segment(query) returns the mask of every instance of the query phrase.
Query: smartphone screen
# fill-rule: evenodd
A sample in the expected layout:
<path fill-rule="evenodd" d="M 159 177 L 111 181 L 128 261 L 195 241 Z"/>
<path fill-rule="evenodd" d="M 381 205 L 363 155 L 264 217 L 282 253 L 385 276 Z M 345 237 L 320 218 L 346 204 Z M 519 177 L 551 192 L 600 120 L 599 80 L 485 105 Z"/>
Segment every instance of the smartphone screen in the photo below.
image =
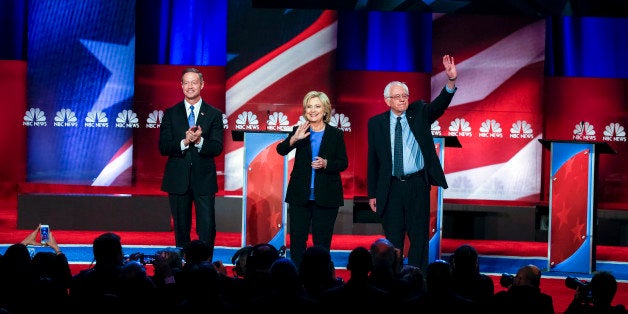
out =
<path fill-rule="evenodd" d="M 41 225 L 40 230 L 40 236 L 41 236 L 40 240 L 43 245 L 49 241 L 49 226 L 47 225 Z"/>

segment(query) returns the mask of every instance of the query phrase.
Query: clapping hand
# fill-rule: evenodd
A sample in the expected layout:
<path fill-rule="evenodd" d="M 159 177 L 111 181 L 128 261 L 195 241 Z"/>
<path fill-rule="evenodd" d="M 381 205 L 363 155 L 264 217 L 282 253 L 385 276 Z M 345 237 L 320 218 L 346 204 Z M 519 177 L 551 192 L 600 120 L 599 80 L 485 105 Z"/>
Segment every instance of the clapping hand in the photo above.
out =
<path fill-rule="evenodd" d="M 199 126 L 194 126 L 189 128 L 186 132 L 186 140 L 188 143 L 192 143 L 197 144 L 199 143 L 202 136 L 202 128 Z"/>

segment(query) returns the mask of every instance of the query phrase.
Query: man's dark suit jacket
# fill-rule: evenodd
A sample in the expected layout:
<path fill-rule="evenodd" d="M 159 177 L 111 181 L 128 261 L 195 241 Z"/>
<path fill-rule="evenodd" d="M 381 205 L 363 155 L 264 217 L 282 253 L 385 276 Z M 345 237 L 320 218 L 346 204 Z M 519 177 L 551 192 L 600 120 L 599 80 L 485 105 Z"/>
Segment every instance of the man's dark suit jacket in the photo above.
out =
<path fill-rule="evenodd" d="M 376 198 L 377 212 L 381 216 L 385 210 L 392 176 L 392 165 L 393 167 L 391 148 L 390 117 L 390 110 L 368 119 L 368 155 L 367 170 L 368 198 Z M 448 93 L 444 87 L 440 94 L 429 104 L 419 100 L 410 104 L 406 112 L 406 116 L 410 129 L 417 141 L 424 159 L 424 169 L 430 184 L 447 188 L 447 184 L 443 170 L 436 152 L 431 131 L 431 124 L 441 116 L 442 116 L 452 100 L 454 93 Z"/>
<path fill-rule="evenodd" d="M 316 170 L 314 192 L 317 205 L 329 207 L 341 207 L 344 203 L 343 190 L 340 172 L 344 171 L 348 166 L 348 159 L 344 139 L 343 131 L 337 128 L 327 124 L 324 131 L 320 147 L 318 156 L 327 160 L 327 168 Z M 299 126 L 295 126 L 286 139 L 279 144 L 276 149 L 279 154 L 283 156 L 287 155 L 292 149 L 296 148 L 294 163 L 286 193 L 285 203 L 305 206 L 309 200 L 310 192 L 311 173 L 312 169 L 311 163 L 313 158 L 310 140 L 309 136 L 297 142 L 291 148 L 290 144 L 290 140 Z"/>
<path fill-rule="evenodd" d="M 224 133 L 222 112 L 205 102 L 202 102 L 196 124 L 202 128 L 204 141 L 200 153 L 192 143 L 186 151 L 181 151 L 180 144 L 181 140 L 185 138 L 185 133 L 189 128 L 185 105 L 183 101 L 165 110 L 160 127 L 159 149 L 162 156 L 168 156 L 164 172 L 161 189 L 166 192 L 181 194 L 186 192 L 190 183 L 195 191 L 199 191 L 203 195 L 209 195 L 217 193 L 218 189 L 216 169 L 214 158 L 223 152 L 223 134 Z"/>

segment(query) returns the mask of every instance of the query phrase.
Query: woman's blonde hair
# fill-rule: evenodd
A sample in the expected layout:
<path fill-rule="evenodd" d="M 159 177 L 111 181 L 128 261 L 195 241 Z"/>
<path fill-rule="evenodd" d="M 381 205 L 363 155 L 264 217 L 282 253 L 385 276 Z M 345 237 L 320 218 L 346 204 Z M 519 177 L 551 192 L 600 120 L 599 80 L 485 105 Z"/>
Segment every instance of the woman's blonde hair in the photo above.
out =
<path fill-rule="evenodd" d="M 331 104 L 328 96 L 324 92 L 316 91 L 309 91 L 305 96 L 303 100 L 303 111 L 302 116 L 307 120 L 305 113 L 307 105 L 310 99 L 315 98 L 319 98 L 319 99 L 323 105 L 324 113 L 323 122 L 328 123 L 331 119 Z"/>

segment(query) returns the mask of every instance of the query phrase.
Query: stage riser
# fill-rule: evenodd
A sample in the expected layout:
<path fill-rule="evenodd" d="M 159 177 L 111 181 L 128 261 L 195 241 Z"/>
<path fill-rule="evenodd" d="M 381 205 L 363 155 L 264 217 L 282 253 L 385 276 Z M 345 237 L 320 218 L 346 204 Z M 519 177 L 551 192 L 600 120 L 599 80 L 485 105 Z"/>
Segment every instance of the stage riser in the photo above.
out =
<path fill-rule="evenodd" d="M 69 230 L 108 230 L 131 231 L 171 231 L 170 210 L 167 195 L 107 195 L 63 194 L 23 194 L 18 196 L 17 229 L 31 229 L 39 223 L 48 224 L 56 229 Z M 242 198 L 218 197 L 216 201 L 216 216 L 218 232 L 239 232 L 242 224 Z"/>
<path fill-rule="evenodd" d="M 39 223 L 52 225 L 55 229 L 72 230 L 109 230 L 132 231 L 170 231 L 170 215 L 167 198 L 158 196 L 83 195 L 31 194 L 24 195 L 18 195 L 18 214 L 17 221 L 18 229 L 31 229 Z"/>
<path fill-rule="evenodd" d="M 151 195 L 91 195 L 59 194 L 24 194 L 18 196 L 18 206 L 17 225 L 18 229 L 31 229 L 39 223 L 52 225 L 57 229 L 70 230 L 108 230 L 131 231 L 171 231 L 170 211 L 167 196 Z M 217 220 L 221 221 L 217 224 L 218 232 L 238 232 L 241 227 L 241 198 L 216 198 Z"/>

